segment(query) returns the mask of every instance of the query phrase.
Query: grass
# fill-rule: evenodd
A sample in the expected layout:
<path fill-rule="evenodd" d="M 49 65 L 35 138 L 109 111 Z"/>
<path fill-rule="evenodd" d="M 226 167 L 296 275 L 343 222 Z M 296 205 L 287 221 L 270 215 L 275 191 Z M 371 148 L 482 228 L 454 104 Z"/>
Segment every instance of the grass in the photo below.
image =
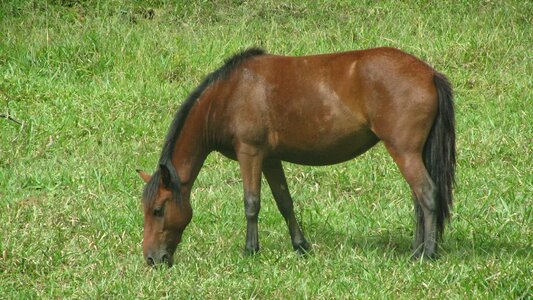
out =
<path fill-rule="evenodd" d="M 529 1 L 301 1 L 196 1 L 186 4 L 168 1 L 78 0 L 25 1 L 9 0 L 0 3 L 0 112 L 21 121 L 22 125 L 0 117 L 0 294 L 2 298 L 315 298 L 488 298 L 531 299 L 533 288 L 533 237 L 532 112 L 533 32 L 531 28 L 533 3 Z M 176 255 L 176 267 L 152 270 L 144 265 L 141 250 L 143 220 L 139 204 L 142 184 L 134 169 L 154 170 L 167 128 L 178 105 L 209 71 L 216 69 L 228 55 L 251 46 L 260 46 L 275 54 L 298 55 L 383 46 L 398 47 L 422 58 L 448 76 L 455 87 L 458 143 L 458 176 L 453 219 L 440 246 L 441 259 L 428 262 L 409 261 L 414 222 L 409 189 L 381 144 L 356 160 L 335 166 L 316 168 L 285 164 L 298 215 L 314 251 L 303 259 L 292 252 L 286 227 L 264 184 L 260 226 L 261 252 L 253 257 L 241 257 L 245 232 L 241 183 L 237 164 L 214 154 L 209 157 L 197 181 L 192 196 L 195 214 Z"/>

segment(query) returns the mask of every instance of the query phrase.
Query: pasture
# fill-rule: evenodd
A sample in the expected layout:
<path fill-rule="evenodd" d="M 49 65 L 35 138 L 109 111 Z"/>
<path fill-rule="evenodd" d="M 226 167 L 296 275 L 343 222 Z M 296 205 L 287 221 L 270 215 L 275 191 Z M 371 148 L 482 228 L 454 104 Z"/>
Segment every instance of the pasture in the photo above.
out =
<path fill-rule="evenodd" d="M 5 0 L 0 5 L 0 298 L 155 298 L 236 299 L 247 298 L 324 299 L 341 298 L 490 298 L 531 299 L 533 291 L 533 130 L 531 123 L 533 111 L 533 1 L 292 1 L 185 1 L 65 0 L 33 1 Z M 313 167 L 284 164 L 297 215 L 313 251 L 304 258 L 293 252 L 287 229 L 266 184 L 262 185 L 262 206 L 259 218 L 260 252 L 252 257 L 243 256 L 246 220 L 244 216 L 242 184 L 238 164 L 214 152 L 209 156 L 192 190 L 193 218 L 174 257 L 176 263 L 171 269 L 146 267 L 141 250 L 143 219 L 141 208 L 142 181 L 134 170 L 155 170 L 167 129 L 179 105 L 206 75 L 221 65 L 231 54 L 256 45 L 271 53 L 295 56 L 385 46 L 395 47 L 417 56 L 448 76 L 455 92 L 458 163 L 452 219 L 439 246 L 440 258 L 431 262 L 410 260 L 415 217 L 409 188 L 381 143 L 357 159 L 333 166 Z"/>

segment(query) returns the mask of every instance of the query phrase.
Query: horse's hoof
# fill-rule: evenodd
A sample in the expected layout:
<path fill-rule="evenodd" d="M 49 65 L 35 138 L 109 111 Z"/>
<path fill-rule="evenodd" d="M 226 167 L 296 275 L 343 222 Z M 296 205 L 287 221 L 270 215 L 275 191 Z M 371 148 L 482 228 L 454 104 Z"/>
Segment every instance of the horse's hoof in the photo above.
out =
<path fill-rule="evenodd" d="M 311 245 L 306 241 L 304 241 L 298 244 L 294 245 L 293 246 L 294 250 L 300 255 L 304 256 L 304 255 L 308 254 L 311 250 Z"/>
<path fill-rule="evenodd" d="M 424 260 L 435 260 L 439 257 L 438 256 L 435 252 L 428 254 L 426 252 L 422 251 L 416 251 L 412 254 L 411 258 L 413 261 Z"/>
<path fill-rule="evenodd" d="M 245 249 L 243 251 L 243 256 L 252 256 L 258 253 L 259 251 L 259 247 L 253 248 L 249 248 L 245 247 Z"/>

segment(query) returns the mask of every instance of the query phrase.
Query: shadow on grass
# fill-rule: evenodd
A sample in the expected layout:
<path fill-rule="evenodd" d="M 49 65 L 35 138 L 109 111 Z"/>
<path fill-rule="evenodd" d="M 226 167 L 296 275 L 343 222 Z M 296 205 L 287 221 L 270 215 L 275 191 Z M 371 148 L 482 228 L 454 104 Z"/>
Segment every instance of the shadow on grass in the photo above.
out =
<path fill-rule="evenodd" d="M 331 228 L 317 227 L 308 232 L 308 237 L 312 243 L 329 249 L 350 248 L 363 252 L 373 253 L 380 252 L 388 253 L 394 257 L 410 257 L 412 253 L 412 242 L 414 237 L 413 233 L 408 233 L 401 228 L 384 231 L 377 234 L 349 233 L 337 231 Z M 519 240 L 512 242 L 503 240 L 503 238 L 486 237 L 481 240 L 475 240 L 461 235 L 455 236 L 446 235 L 444 240 L 439 243 L 439 256 L 451 256 L 459 258 L 463 260 L 468 260 L 479 257 L 509 256 L 525 258 L 533 256 L 533 247 L 528 245 L 526 241 Z"/>
<path fill-rule="evenodd" d="M 505 237 L 488 237 L 478 240 L 473 240 L 472 238 L 459 235 L 449 237 L 442 243 L 444 255 L 451 255 L 465 259 L 465 260 L 477 257 L 511 256 L 515 257 L 524 258 L 533 256 L 533 247 L 524 240 L 508 241 L 504 240 Z"/>

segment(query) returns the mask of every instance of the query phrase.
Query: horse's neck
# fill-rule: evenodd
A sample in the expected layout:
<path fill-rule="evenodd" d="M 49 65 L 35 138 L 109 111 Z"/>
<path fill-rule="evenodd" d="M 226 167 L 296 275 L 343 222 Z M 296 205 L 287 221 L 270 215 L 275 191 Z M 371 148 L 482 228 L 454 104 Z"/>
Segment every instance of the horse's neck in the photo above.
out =
<path fill-rule="evenodd" d="M 206 145 L 205 130 L 205 119 L 202 114 L 205 114 L 205 110 L 200 103 L 196 103 L 189 113 L 179 136 L 174 147 L 172 161 L 183 186 L 191 187 L 195 180 L 209 152 L 208 145 Z"/>

